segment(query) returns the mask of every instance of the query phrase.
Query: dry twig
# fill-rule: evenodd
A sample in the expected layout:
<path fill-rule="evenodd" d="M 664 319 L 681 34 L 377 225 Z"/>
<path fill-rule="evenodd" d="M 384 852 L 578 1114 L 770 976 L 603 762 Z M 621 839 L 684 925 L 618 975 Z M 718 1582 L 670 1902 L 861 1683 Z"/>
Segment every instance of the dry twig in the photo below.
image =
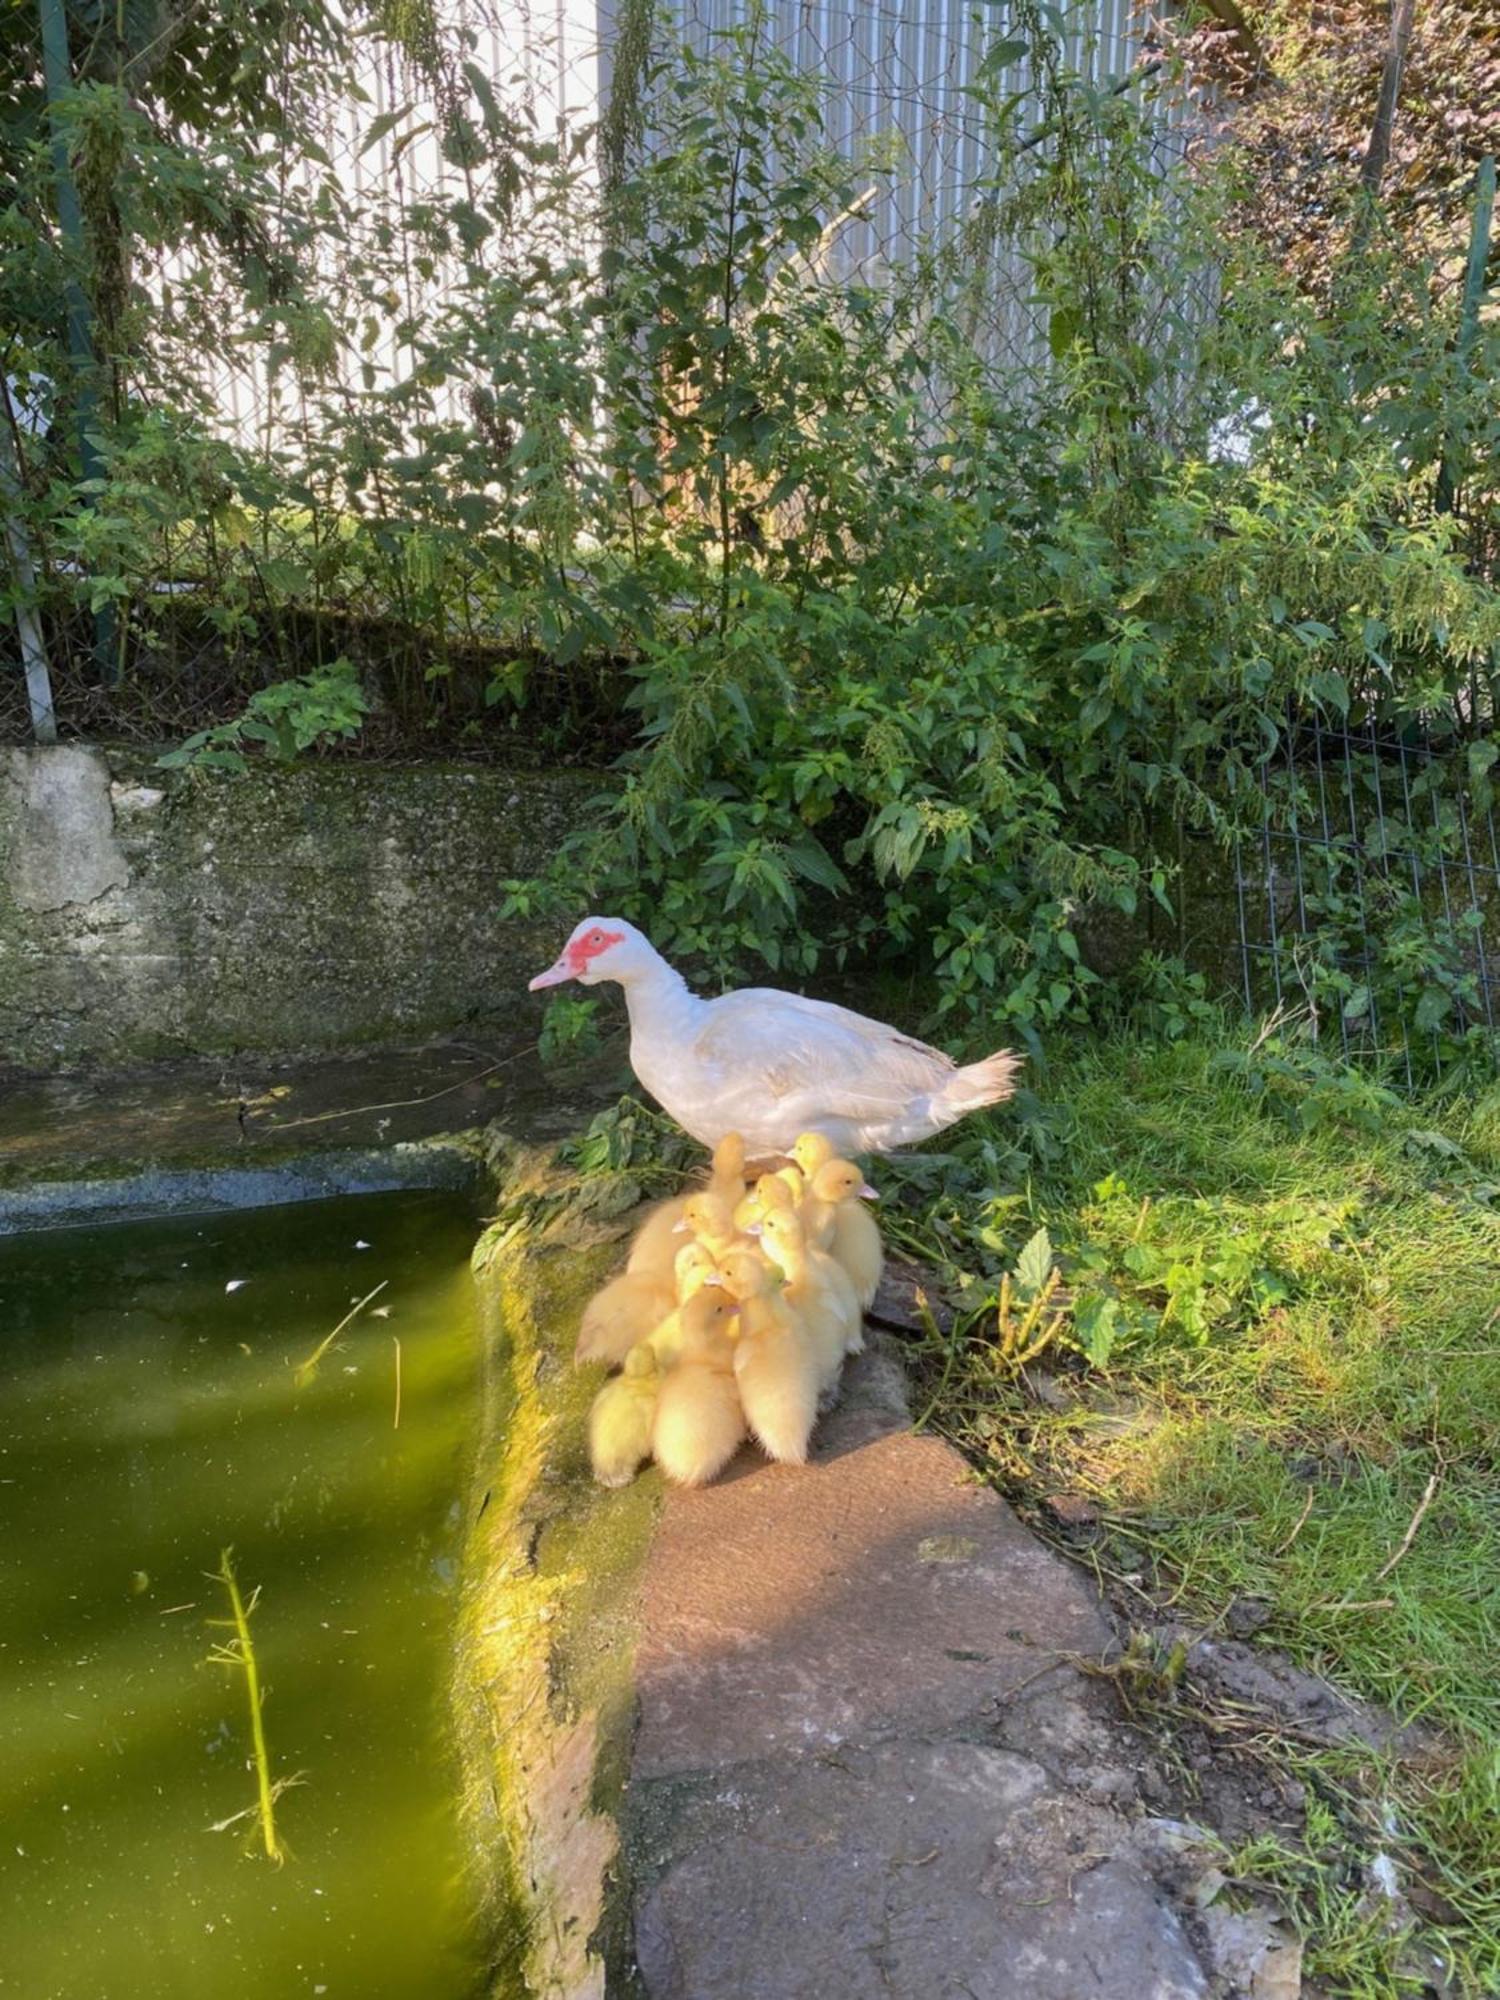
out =
<path fill-rule="evenodd" d="M 1410 1549 L 1423 1519 L 1431 1504 L 1440 1481 L 1443 1468 L 1441 1460 L 1435 1467 L 1427 1482 L 1425 1489 L 1400 1543 L 1393 1554 L 1376 1574 L 1373 1580 L 1377 1585 L 1389 1575 Z"/>
<path fill-rule="evenodd" d="M 1315 1499 L 1315 1488 L 1309 1488 L 1305 1503 L 1293 1528 L 1285 1540 L 1272 1551 L 1273 1555 L 1280 1556 L 1288 1552 L 1297 1539 L 1310 1515 Z"/>

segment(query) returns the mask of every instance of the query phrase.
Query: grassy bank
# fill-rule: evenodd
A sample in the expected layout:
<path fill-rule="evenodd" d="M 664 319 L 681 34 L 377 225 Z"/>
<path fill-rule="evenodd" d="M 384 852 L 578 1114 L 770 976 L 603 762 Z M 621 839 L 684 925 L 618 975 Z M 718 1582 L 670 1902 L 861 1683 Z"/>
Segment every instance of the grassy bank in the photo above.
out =
<path fill-rule="evenodd" d="M 1202 1025 L 1176 1044 L 1125 1034 L 1063 1048 L 1016 1110 L 967 1126 L 948 1154 L 886 1164 L 890 1234 L 939 1265 L 960 1309 L 951 1327 L 932 1326 L 919 1354 L 928 1418 L 1038 1521 L 1071 1518 L 1073 1550 L 1114 1580 L 1145 1625 L 1166 1609 L 1197 1624 L 1248 1625 L 1333 1681 L 1446 1731 L 1460 1756 L 1443 1772 L 1351 1771 L 1287 1741 L 1276 1751 L 1311 1781 L 1305 1839 L 1263 1842 L 1239 1858 L 1245 1871 L 1275 1878 L 1297 1907 L 1308 1936 L 1308 1970 L 1339 1995 L 1419 1993 L 1415 1955 L 1364 1898 L 1351 1815 L 1376 1844 L 1403 1851 L 1413 1900 L 1466 1994 L 1500 1991 L 1500 1680 L 1500 1092 L 1416 1107 L 1290 1051 Z M 997 1319 L 998 1277 L 1008 1269 L 1023 1300 L 1052 1250 L 1064 1309 L 1052 1343 L 1022 1369 L 1004 1357 Z"/>

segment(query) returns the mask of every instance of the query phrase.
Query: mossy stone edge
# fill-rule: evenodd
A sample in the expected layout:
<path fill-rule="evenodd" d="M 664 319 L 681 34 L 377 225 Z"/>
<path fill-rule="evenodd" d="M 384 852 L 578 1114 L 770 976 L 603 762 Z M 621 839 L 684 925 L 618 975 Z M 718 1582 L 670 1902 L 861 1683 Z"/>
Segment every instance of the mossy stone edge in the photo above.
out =
<path fill-rule="evenodd" d="M 454 1683 L 465 1821 L 501 1966 L 490 1989 L 496 2000 L 595 2000 L 631 1991 L 618 1819 L 628 1768 L 634 1713 L 634 1596 L 662 1489 L 651 1472 L 623 1492 L 604 1492 L 592 1482 L 587 1459 L 585 1417 L 604 1371 L 572 1367 L 572 1347 L 582 1303 L 620 1260 L 623 1227 L 593 1219 L 554 1177 L 545 1153 L 515 1149 L 497 1137 L 507 1207 L 526 1216 L 494 1223 L 481 1235 L 472 1260 L 479 1299 L 482 1373 L 478 1448 L 467 1513 Z"/>

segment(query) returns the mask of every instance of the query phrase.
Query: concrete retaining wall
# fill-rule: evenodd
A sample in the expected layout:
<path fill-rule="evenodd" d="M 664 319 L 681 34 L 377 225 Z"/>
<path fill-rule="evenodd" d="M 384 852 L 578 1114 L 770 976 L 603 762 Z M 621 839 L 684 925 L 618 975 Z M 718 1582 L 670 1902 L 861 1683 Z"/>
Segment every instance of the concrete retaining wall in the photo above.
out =
<path fill-rule="evenodd" d="M 581 816 L 599 780 L 576 772 L 534 775 L 429 766 L 324 766 L 209 780 L 160 771 L 140 757 L 76 746 L 0 752 L 0 1064 L 39 1069 L 197 1053 L 327 1050 L 415 1038 L 513 1016 L 527 977 L 556 954 L 556 927 L 500 922 L 501 881 L 540 869 Z"/>

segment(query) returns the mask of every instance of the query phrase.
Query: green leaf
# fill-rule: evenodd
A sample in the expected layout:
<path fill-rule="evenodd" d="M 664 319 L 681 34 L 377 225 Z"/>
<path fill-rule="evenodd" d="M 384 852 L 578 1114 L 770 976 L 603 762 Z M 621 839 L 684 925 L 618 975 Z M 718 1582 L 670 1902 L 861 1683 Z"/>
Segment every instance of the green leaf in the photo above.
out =
<path fill-rule="evenodd" d="M 303 565 L 286 558 L 270 558 L 261 565 L 261 572 L 268 589 L 277 595 L 291 597 L 305 594 L 311 589 L 312 577 Z"/>
<path fill-rule="evenodd" d="M 409 102 L 396 109 L 379 114 L 373 121 L 359 149 L 360 156 L 372 149 L 398 125 L 410 112 L 412 107 Z"/>
<path fill-rule="evenodd" d="M 848 879 L 819 841 L 810 835 L 785 848 L 785 857 L 788 864 L 797 874 L 830 892 L 845 893 L 849 890 Z"/>
<path fill-rule="evenodd" d="M 1089 1294 L 1079 1302 L 1074 1319 L 1074 1335 L 1090 1365 L 1100 1369 L 1106 1368 L 1119 1337 L 1120 1304 L 1115 1298 L 1102 1294 Z"/>
<path fill-rule="evenodd" d="M 1038 1229 L 1024 1246 L 1016 1263 L 1014 1274 L 1017 1287 L 1024 1299 L 1034 1298 L 1045 1284 L 1053 1266 L 1053 1250 L 1049 1234 L 1045 1226 Z"/>
<path fill-rule="evenodd" d="M 1425 987 L 1418 1001 L 1415 1013 L 1415 1024 L 1420 1033 L 1436 1030 L 1451 1012 L 1452 1004 L 1450 997 L 1442 988 L 1430 985 Z"/>
<path fill-rule="evenodd" d="M 1071 349 L 1078 338 L 1082 322 L 1078 310 L 1070 306 L 1059 306 L 1054 309 L 1049 320 L 1048 338 L 1050 350 L 1054 359 L 1062 359 Z"/>
<path fill-rule="evenodd" d="M 1313 674 L 1308 683 L 1310 692 L 1317 701 L 1324 706 L 1336 709 L 1342 717 L 1347 717 L 1350 704 L 1348 687 L 1343 674 L 1330 670 L 1324 670 Z"/>

